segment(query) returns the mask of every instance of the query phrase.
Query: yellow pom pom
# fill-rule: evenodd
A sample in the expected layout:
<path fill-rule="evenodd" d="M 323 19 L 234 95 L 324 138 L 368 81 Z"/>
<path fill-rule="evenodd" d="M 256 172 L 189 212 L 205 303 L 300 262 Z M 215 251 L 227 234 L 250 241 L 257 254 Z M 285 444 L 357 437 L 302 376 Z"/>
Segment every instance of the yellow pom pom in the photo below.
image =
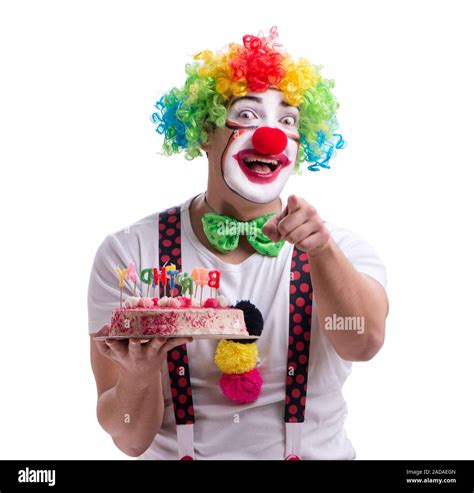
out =
<path fill-rule="evenodd" d="M 240 374 L 245 373 L 255 368 L 258 356 L 258 351 L 256 343 L 244 344 L 227 340 L 220 340 L 215 355 L 215 363 L 221 372 L 228 374 Z"/>

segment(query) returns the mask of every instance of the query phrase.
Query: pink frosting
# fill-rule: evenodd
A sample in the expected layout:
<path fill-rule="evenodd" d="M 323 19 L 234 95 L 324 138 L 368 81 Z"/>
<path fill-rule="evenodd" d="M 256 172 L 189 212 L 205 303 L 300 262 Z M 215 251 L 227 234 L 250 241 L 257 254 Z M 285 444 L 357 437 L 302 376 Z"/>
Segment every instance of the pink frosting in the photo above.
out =
<path fill-rule="evenodd" d="M 178 296 L 177 298 L 180 302 L 180 306 L 183 308 L 187 308 L 191 306 L 191 300 L 189 297 L 183 296 Z"/>
<path fill-rule="evenodd" d="M 206 299 L 203 306 L 206 308 L 219 308 L 219 304 L 216 298 L 209 298 L 207 299 Z"/>

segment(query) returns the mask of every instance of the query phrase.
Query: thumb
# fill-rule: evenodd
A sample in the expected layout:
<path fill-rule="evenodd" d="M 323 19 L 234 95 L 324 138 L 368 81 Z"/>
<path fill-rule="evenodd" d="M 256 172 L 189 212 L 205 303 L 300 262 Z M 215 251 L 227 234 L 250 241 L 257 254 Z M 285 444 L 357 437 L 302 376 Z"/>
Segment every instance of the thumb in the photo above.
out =
<path fill-rule="evenodd" d="M 278 217 L 274 216 L 270 218 L 269 218 L 262 228 L 262 233 L 267 236 L 270 240 L 275 242 L 279 240 L 278 223 L 277 218 Z"/>
<path fill-rule="evenodd" d="M 279 231 L 278 226 L 280 222 L 288 213 L 288 205 L 279 214 L 270 218 L 265 224 L 262 228 L 262 232 L 271 240 L 275 242 L 280 240 L 281 236 Z"/>
<path fill-rule="evenodd" d="M 285 207 L 281 213 L 268 219 L 262 228 L 262 232 L 271 240 L 275 242 L 281 239 L 280 233 L 278 229 L 278 225 L 283 218 L 287 215 L 288 211 L 288 207 Z"/>

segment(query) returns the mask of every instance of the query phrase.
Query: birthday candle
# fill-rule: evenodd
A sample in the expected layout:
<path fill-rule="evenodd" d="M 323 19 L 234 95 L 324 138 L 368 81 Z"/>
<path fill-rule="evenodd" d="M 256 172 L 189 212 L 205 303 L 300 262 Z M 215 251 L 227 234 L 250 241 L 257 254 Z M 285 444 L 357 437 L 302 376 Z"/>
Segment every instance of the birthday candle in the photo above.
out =
<path fill-rule="evenodd" d="M 140 278 L 142 282 L 149 285 L 152 281 L 152 275 L 153 269 L 151 268 L 147 268 L 149 269 L 144 269 L 141 271 Z"/>
<path fill-rule="evenodd" d="M 127 269 L 126 268 L 125 280 L 137 281 L 137 274 L 135 265 L 133 261 L 131 261 Z"/>
<path fill-rule="evenodd" d="M 194 292 L 193 287 L 193 280 L 189 275 L 188 273 L 183 273 L 178 276 L 176 282 L 181 285 L 181 293 L 183 296 L 187 294 L 189 294 L 191 298 Z"/>
<path fill-rule="evenodd" d="M 122 270 L 117 266 L 114 271 L 118 274 L 119 278 L 120 296 L 120 308 L 122 308 L 123 300 L 123 288 L 125 284 L 124 280 L 128 270 L 127 268 L 123 270 Z"/>
<path fill-rule="evenodd" d="M 143 283 L 147 284 L 147 298 L 149 295 L 149 291 L 150 285 L 152 282 L 152 275 L 153 271 L 152 267 L 147 269 L 143 269 L 140 274 L 140 278 Z"/>
<path fill-rule="evenodd" d="M 211 291 L 211 297 L 212 295 L 212 288 L 215 288 L 216 298 L 217 298 L 218 289 L 220 285 L 220 271 L 216 270 L 210 270 L 208 274 L 208 286 L 210 287 Z"/>
<path fill-rule="evenodd" d="M 128 269 L 121 270 L 119 267 L 116 267 L 115 270 L 119 277 L 119 287 L 123 288 L 125 284 L 124 280 L 127 273 Z"/>
<path fill-rule="evenodd" d="M 220 271 L 216 270 L 213 270 L 208 272 L 208 286 L 212 288 L 219 288 L 220 284 Z"/>
<path fill-rule="evenodd" d="M 155 296 L 155 289 L 158 284 L 157 284 L 155 280 L 155 276 L 153 275 L 152 280 L 152 285 L 151 283 L 152 289 L 152 298 L 156 297 Z M 152 270 L 154 271 L 154 269 Z M 152 273 L 154 274 L 154 272 Z"/>
<path fill-rule="evenodd" d="M 167 277 L 166 268 L 164 267 L 161 268 L 160 274 L 159 281 L 163 287 L 164 292 L 164 296 L 166 296 L 166 291 Z"/>
<path fill-rule="evenodd" d="M 202 267 L 197 267 L 195 268 L 194 268 L 191 275 L 197 285 L 201 287 L 200 296 L 200 301 L 202 305 L 203 288 L 207 283 L 207 276 L 209 271 L 210 270 Z"/>
<path fill-rule="evenodd" d="M 170 295 L 173 296 L 175 284 L 175 279 L 179 273 L 179 271 L 177 270 L 168 270 L 168 273 L 170 281 Z"/>
<path fill-rule="evenodd" d="M 209 271 L 210 270 L 202 267 L 197 267 L 192 270 L 191 276 L 197 285 L 200 286 L 207 284 L 207 276 Z"/>
<path fill-rule="evenodd" d="M 175 264 L 171 264 L 166 264 L 162 267 L 165 269 L 167 276 L 166 276 L 170 281 L 171 284 L 171 278 L 169 274 L 169 273 L 176 270 L 176 268 Z M 174 282 L 172 287 L 170 283 L 170 293 L 171 297 L 173 295 L 171 290 L 174 288 Z"/>
<path fill-rule="evenodd" d="M 131 261 L 127 269 L 127 273 L 125 275 L 125 280 L 129 280 L 134 282 L 134 290 L 133 294 L 135 297 L 136 293 L 137 274 L 135 265 L 133 261 Z"/>

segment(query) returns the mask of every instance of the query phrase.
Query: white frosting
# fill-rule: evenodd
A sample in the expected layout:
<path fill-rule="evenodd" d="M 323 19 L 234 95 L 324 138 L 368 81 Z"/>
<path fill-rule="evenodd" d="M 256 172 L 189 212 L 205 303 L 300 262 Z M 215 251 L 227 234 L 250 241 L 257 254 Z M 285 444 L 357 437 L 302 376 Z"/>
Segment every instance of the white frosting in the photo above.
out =
<path fill-rule="evenodd" d="M 217 298 L 218 303 L 220 307 L 224 308 L 229 306 L 229 302 L 225 296 L 223 295 L 219 295 Z"/>
<path fill-rule="evenodd" d="M 124 304 L 125 307 L 130 308 L 138 307 L 140 299 L 139 297 L 131 296 L 132 297 L 128 297 Z"/>
<path fill-rule="evenodd" d="M 152 298 L 146 297 L 141 297 L 138 304 L 141 307 L 148 308 L 152 307 L 154 304 Z"/>
<path fill-rule="evenodd" d="M 180 301 L 176 298 L 171 297 L 169 298 L 168 299 L 168 304 L 167 306 L 174 308 L 179 308 L 181 304 L 180 305 Z"/>
<path fill-rule="evenodd" d="M 168 297 L 166 296 L 164 296 L 159 299 L 158 304 L 160 306 L 168 306 Z"/>

